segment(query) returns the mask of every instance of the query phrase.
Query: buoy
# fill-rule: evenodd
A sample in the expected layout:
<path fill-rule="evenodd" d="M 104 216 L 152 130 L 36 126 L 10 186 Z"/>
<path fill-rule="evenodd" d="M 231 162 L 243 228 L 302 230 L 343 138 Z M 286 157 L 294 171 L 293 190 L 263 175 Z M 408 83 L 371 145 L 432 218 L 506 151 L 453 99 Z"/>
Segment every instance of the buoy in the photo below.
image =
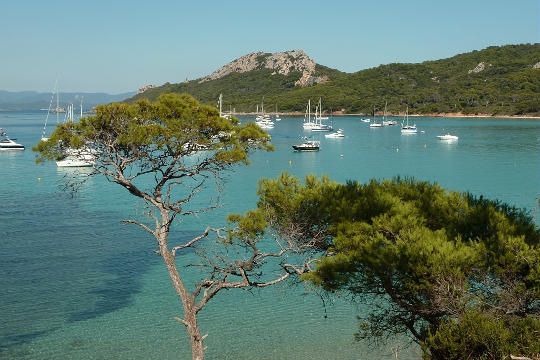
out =
<path fill-rule="evenodd" d="M 289 160 L 289 164 L 291 167 L 292 163 L 292 160 Z"/>
<path fill-rule="evenodd" d="M 344 157 L 343 153 L 342 155 L 341 153 L 340 157 Z"/>
<path fill-rule="evenodd" d="M 396 152 L 399 152 L 399 148 L 396 148 Z"/>
<path fill-rule="evenodd" d="M 41 177 L 36 178 L 39 180 L 37 181 L 41 181 Z"/>

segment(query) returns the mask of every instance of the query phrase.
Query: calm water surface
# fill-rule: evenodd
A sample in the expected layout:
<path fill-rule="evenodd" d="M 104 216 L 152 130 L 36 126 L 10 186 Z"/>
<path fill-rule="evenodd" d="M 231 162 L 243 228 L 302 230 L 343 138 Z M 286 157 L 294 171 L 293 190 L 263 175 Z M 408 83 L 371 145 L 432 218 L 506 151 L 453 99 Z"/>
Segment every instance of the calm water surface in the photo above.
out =
<path fill-rule="evenodd" d="M 43 113 L 0 112 L 0 125 L 27 147 L 25 152 L 0 152 L 0 359 L 167 359 L 190 358 L 190 352 L 183 330 L 172 318 L 178 314 L 179 305 L 159 258 L 153 254 L 153 242 L 137 229 L 119 224 L 121 219 L 142 213 L 142 207 L 121 189 L 98 178 L 88 181 L 77 196 L 71 197 L 62 191 L 62 179 L 70 173 L 51 164 L 35 165 L 31 146 L 39 140 L 44 119 Z M 311 173 L 329 176 L 337 181 L 380 179 L 399 175 L 437 182 L 450 189 L 486 195 L 528 209 L 539 224 L 540 168 L 540 120 L 416 118 L 421 134 L 401 136 L 398 126 L 373 130 L 353 116 L 334 118 L 335 127 L 344 128 L 345 139 L 325 139 L 321 133 L 321 151 L 317 153 L 292 153 L 291 147 L 303 133 L 300 118 L 285 118 L 270 132 L 277 151 L 254 154 L 251 165 L 232 174 L 225 189 L 224 206 L 211 214 L 184 221 L 175 237 L 187 237 L 203 230 L 207 224 L 222 224 L 227 213 L 242 211 L 255 206 L 257 180 L 262 177 L 275 177 L 285 170 L 300 177 Z M 390 358 L 397 341 L 369 352 L 366 345 L 352 341 L 356 326 L 355 317 L 363 308 L 344 299 L 332 299 L 325 303 L 308 288 L 280 286 L 255 292 L 231 291 L 218 295 L 202 313 L 202 330 L 208 333 L 208 359 L 345 359 Z M 434 137 L 447 132 L 460 136 L 457 143 L 445 143 Z M 414 350 L 403 350 L 399 358 L 418 358 Z"/>

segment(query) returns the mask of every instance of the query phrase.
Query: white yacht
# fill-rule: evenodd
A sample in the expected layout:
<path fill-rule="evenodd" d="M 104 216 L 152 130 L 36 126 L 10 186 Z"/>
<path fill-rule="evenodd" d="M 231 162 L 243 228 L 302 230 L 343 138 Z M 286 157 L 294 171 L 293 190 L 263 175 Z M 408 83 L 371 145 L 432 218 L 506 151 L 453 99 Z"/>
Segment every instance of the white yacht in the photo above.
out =
<path fill-rule="evenodd" d="M 365 123 L 370 123 L 371 119 L 369 118 L 365 118 L 367 119 L 361 119 L 359 120 Z"/>
<path fill-rule="evenodd" d="M 385 120 L 387 121 L 383 121 L 383 126 L 394 126 L 398 124 L 398 122 L 394 120 Z"/>
<path fill-rule="evenodd" d="M 436 137 L 440 140 L 447 141 L 455 141 L 459 139 L 458 136 L 452 135 L 448 133 L 444 135 L 439 135 Z"/>
<path fill-rule="evenodd" d="M 0 128 L 0 150 L 25 150 L 25 146 L 21 144 L 15 142 L 16 139 L 10 139 L 4 129 Z"/>
<path fill-rule="evenodd" d="M 65 157 L 61 159 L 56 161 L 57 167 L 92 167 L 95 163 L 96 157 L 94 152 L 86 148 L 80 149 L 69 149 L 65 151 Z"/>
<path fill-rule="evenodd" d="M 344 133 L 342 129 L 338 129 L 337 131 L 332 133 L 328 134 L 325 135 L 326 138 L 343 138 L 345 137 Z"/>

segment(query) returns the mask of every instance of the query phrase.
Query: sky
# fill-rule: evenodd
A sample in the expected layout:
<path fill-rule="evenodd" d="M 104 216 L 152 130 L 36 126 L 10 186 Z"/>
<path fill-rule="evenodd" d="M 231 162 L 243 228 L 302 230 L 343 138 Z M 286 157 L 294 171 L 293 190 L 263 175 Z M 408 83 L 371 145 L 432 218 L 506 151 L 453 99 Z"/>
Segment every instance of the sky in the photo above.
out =
<path fill-rule="evenodd" d="M 353 72 L 387 63 L 400 62 L 412 63 L 443 58 L 496 45 L 540 42 L 540 0 L 334 0 L 330 1 L 282 0 L 265 1 L 253 0 L 145 0 L 2 0 L 0 18 L 0 89 L 14 91 L 29 90 L 51 92 L 57 79 L 60 91 L 121 93 L 135 90 L 146 84 L 175 83 L 204 76 L 242 55 L 256 51 L 271 52 L 302 49 L 319 64 L 349 72 Z"/>

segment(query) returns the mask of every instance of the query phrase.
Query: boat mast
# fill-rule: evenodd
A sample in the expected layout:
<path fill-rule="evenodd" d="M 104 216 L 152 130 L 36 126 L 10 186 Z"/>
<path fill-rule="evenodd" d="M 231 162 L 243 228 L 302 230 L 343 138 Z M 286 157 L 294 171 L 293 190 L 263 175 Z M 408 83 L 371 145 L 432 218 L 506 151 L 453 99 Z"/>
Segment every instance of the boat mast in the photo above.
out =
<path fill-rule="evenodd" d="M 406 119 L 407 127 L 409 125 L 408 122 L 408 106 L 407 104 L 406 111 Z"/>
<path fill-rule="evenodd" d="M 83 96 L 81 96 L 80 109 L 80 117 L 79 121 L 83 116 Z"/>
<path fill-rule="evenodd" d="M 219 98 L 219 116 L 222 117 L 222 93 L 220 93 Z"/>
<path fill-rule="evenodd" d="M 59 95 L 58 88 L 56 88 L 56 111 L 57 125 L 59 122 Z"/>
<path fill-rule="evenodd" d="M 47 114 L 44 125 L 42 133 L 41 139 L 46 139 L 45 136 L 46 129 L 48 120 L 50 113 L 56 90 L 57 90 L 57 80 L 56 80 L 54 89 L 52 94 L 51 97 L 48 109 Z"/>

